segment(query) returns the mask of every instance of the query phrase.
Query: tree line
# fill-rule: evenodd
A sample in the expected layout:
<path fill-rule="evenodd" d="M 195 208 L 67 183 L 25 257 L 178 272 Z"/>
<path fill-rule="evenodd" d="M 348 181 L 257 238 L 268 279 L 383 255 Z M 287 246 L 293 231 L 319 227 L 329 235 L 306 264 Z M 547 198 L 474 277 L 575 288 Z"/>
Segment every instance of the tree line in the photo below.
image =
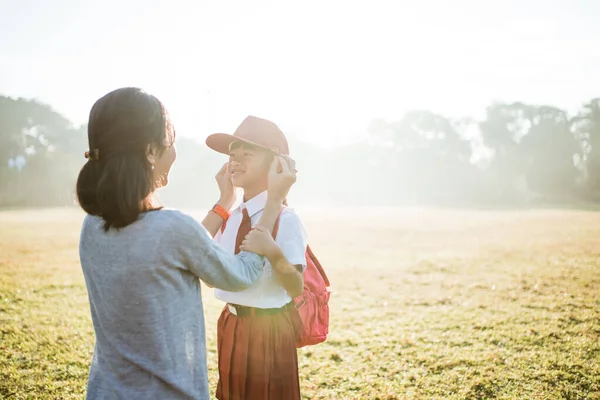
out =
<path fill-rule="evenodd" d="M 300 169 L 299 179 L 291 195 L 294 202 L 307 204 L 382 205 L 519 205 L 537 203 L 595 202 L 600 200 L 600 97 L 583 104 L 574 116 L 554 106 L 513 103 L 495 103 L 488 106 L 483 119 L 451 118 L 426 110 L 409 111 L 394 121 L 374 120 L 365 129 L 365 140 L 327 150 L 290 136 L 290 147 Z M 0 207 L 67 206 L 75 204 L 74 186 L 77 175 L 85 160 L 83 153 L 87 148 L 86 125 L 76 126 L 49 105 L 35 100 L 0 96 Z M 172 171 L 170 185 L 160 192 L 165 204 L 177 207 L 209 207 L 218 195 L 214 175 L 226 158 L 209 150 L 203 142 L 178 136 L 178 159 Z"/>

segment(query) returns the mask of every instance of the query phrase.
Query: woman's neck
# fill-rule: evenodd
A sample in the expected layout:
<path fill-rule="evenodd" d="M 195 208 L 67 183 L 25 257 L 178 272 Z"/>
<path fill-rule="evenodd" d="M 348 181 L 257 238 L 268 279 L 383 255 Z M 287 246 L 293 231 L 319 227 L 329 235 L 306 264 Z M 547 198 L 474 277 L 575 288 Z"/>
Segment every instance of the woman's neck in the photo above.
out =
<path fill-rule="evenodd" d="M 154 210 L 159 209 L 163 207 L 163 205 L 157 193 L 155 192 L 154 192 L 147 198 L 146 203 L 146 207 L 150 210 Z"/>

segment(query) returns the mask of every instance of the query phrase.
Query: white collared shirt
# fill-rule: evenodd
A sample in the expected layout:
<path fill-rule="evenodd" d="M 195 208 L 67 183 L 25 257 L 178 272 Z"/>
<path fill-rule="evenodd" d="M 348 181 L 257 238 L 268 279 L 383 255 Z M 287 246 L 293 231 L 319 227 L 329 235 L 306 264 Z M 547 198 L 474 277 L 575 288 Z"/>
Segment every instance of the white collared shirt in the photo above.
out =
<path fill-rule="evenodd" d="M 261 278 L 249 288 L 240 292 L 231 292 L 214 288 L 215 297 L 222 301 L 234 304 L 259 308 L 277 308 L 289 303 L 292 299 L 277 279 L 268 260 L 265 259 L 265 266 Z M 287 260 L 293 265 L 302 265 L 305 271 L 306 265 L 305 253 L 307 246 L 307 234 L 297 214 L 293 209 L 286 207 L 280 215 L 278 231 L 275 241 L 281 249 Z M 219 231 L 214 239 L 227 251 L 234 253 L 237 233 L 242 220 L 242 207 L 246 208 L 251 219 L 252 228 L 259 222 L 267 200 L 267 191 L 265 191 L 233 210 L 227 222 L 224 232 Z"/>

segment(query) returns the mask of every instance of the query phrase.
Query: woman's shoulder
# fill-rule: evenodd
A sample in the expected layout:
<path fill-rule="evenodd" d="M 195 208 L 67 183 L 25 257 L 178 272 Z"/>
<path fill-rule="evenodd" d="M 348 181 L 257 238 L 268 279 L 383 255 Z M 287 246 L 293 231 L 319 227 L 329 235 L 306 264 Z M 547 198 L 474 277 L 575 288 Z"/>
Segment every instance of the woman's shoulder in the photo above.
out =
<path fill-rule="evenodd" d="M 140 214 L 137 221 L 123 229 L 124 234 L 133 234 L 138 235 L 144 232 L 148 234 L 161 236 L 165 240 L 167 235 L 171 236 L 175 239 L 181 235 L 195 235 L 201 233 L 203 227 L 200 222 L 191 215 L 176 209 L 168 208 L 162 208 L 156 210 L 148 211 Z M 96 231 L 103 230 L 104 221 L 101 217 L 87 214 L 84 219 L 82 225 L 82 235 Z M 118 234 L 118 230 L 111 230 L 110 233 Z"/>
<path fill-rule="evenodd" d="M 161 208 L 163 209 L 148 212 L 146 216 L 151 216 L 151 218 L 159 222 L 168 226 L 172 230 L 182 230 L 186 231 L 191 229 L 196 230 L 201 228 L 200 222 L 191 215 L 176 209 L 170 208 Z"/>

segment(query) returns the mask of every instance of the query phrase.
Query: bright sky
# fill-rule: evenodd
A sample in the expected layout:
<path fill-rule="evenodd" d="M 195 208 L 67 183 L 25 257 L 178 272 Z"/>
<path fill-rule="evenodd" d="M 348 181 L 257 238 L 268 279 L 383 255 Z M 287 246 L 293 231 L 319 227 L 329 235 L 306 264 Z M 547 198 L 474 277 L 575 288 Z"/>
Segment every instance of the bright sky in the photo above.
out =
<path fill-rule="evenodd" d="M 585 102 L 600 95 L 600 0 L 487 0 L 305 1 L 223 0 L 204 1 L 114 0 L 93 1 L 71 0 L 0 0 L 0 94 L 18 97 L 34 97 L 48 103 L 76 123 L 85 123 L 92 103 L 108 91 L 121 86 L 140 86 L 157 95 L 168 106 L 180 134 L 202 139 L 214 131 L 232 131 L 246 115 L 253 114 L 274 120 L 285 132 L 325 145 L 357 138 L 373 118 L 397 119 L 408 109 L 425 108 L 453 117 L 468 116 L 479 117 L 490 102 L 497 100 L 552 104 L 574 112 Z"/>

